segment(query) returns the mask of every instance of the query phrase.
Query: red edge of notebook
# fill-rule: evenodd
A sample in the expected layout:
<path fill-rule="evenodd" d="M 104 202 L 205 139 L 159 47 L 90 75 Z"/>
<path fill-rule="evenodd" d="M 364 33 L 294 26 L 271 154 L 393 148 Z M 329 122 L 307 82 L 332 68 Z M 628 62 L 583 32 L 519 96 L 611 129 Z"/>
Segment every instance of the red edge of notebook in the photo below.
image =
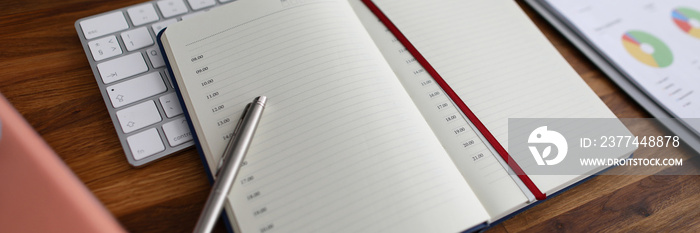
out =
<path fill-rule="evenodd" d="M 441 87 L 467 117 L 483 135 L 499 154 L 509 165 L 518 177 L 527 187 L 537 200 L 544 200 L 546 197 L 525 173 L 515 161 L 511 158 L 509 154 L 477 117 L 451 88 L 431 65 L 380 9 L 370 0 L 361 0 L 372 12 L 406 48 Z"/>

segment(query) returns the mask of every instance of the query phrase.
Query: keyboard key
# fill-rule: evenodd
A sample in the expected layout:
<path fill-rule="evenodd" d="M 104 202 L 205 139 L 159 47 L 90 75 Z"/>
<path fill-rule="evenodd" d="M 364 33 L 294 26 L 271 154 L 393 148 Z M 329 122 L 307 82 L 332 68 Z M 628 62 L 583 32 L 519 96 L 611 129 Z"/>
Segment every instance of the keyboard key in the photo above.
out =
<path fill-rule="evenodd" d="M 122 12 L 120 10 L 115 12 L 93 18 L 82 21 L 79 23 L 85 37 L 88 40 L 129 28 L 129 26 Z"/>
<path fill-rule="evenodd" d="M 89 47 L 92 55 L 96 62 L 108 58 L 121 54 L 122 54 L 122 50 L 115 36 L 110 36 L 88 42 Z"/>
<path fill-rule="evenodd" d="M 124 109 L 116 112 L 117 117 L 121 127 L 124 133 L 129 133 L 142 128 L 161 121 L 162 119 L 154 101 L 150 100 Z"/>
<path fill-rule="evenodd" d="M 177 19 L 168 19 L 170 20 L 166 20 L 156 23 L 152 24 L 152 28 L 155 34 L 157 35 L 161 30 L 165 28 L 169 25 L 177 22 Z"/>
<path fill-rule="evenodd" d="M 150 60 L 153 67 L 153 68 L 157 68 L 161 67 L 165 65 L 165 63 L 160 51 L 157 47 L 155 47 L 147 50 L 147 54 Z"/>
<path fill-rule="evenodd" d="M 163 16 L 166 18 L 186 13 L 188 10 L 185 4 L 182 0 L 162 0 L 157 2 L 157 4 Z"/>
<path fill-rule="evenodd" d="M 219 2 L 224 3 L 230 2 L 234 0 L 219 0 Z"/>
<path fill-rule="evenodd" d="M 190 133 L 189 125 L 186 119 L 183 117 L 164 124 L 162 126 L 163 131 L 168 141 L 169 145 L 173 147 L 192 140 L 193 138 L 191 131 Z"/>
<path fill-rule="evenodd" d="M 100 75 L 104 83 L 106 84 L 125 78 L 148 71 L 148 67 L 141 53 L 135 53 L 128 55 L 124 56 L 108 61 L 98 64 L 97 67 Z"/>
<path fill-rule="evenodd" d="M 187 0 L 193 10 L 198 10 L 207 7 L 212 6 L 216 4 L 215 0 Z"/>
<path fill-rule="evenodd" d="M 135 160 L 140 160 L 157 153 L 165 150 L 165 148 L 158 132 L 155 127 L 145 131 L 134 135 L 127 138 L 127 142 Z"/>
<path fill-rule="evenodd" d="M 179 115 L 183 113 L 183 111 L 178 98 L 175 92 L 161 96 L 159 99 L 160 103 L 163 108 L 166 115 L 169 118 Z"/>
<path fill-rule="evenodd" d="M 154 42 L 152 38 L 150 33 L 146 27 L 139 28 L 128 31 L 121 33 L 122 40 L 124 41 L 125 46 L 128 51 L 132 51 L 148 46 L 153 45 Z"/>
<path fill-rule="evenodd" d="M 129 8 L 127 12 L 134 26 L 139 26 L 148 23 L 153 22 L 159 19 L 159 17 L 155 10 L 154 6 L 150 3 L 144 4 Z"/>
<path fill-rule="evenodd" d="M 200 15 L 207 12 L 208 10 L 209 12 L 209 9 L 205 9 L 207 10 L 204 10 L 192 13 L 182 16 L 182 20 L 186 20 L 193 17 Z"/>
<path fill-rule="evenodd" d="M 166 91 L 167 89 L 163 81 L 159 72 L 153 72 L 148 74 L 107 87 L 106 89 L 111 101 L 112 105 L 117 108 L 143 99 Z"/>

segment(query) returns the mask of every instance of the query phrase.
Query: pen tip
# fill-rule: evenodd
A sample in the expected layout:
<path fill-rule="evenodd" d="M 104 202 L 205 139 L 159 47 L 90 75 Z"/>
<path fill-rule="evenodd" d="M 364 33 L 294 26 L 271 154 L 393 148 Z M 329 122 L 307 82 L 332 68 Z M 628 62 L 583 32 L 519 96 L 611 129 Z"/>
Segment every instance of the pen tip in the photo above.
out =
<path fill-rule="evenodd" d="M 255 101 L 256 103 L 264 107 L 267 101 L 267 97 L 265 96 L 258 96 Z"/>

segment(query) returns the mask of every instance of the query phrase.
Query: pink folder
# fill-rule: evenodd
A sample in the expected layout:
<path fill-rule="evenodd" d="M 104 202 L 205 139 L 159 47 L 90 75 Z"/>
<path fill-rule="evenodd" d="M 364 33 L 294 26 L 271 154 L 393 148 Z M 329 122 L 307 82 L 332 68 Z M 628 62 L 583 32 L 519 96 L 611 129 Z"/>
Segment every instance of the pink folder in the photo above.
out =
<path fill-rule="evenodd" d="M 61 159 L 9 103 L 0 93 L 0 232 L 125 232 L 116 220 L 76 176 L 71 171 Z"/>

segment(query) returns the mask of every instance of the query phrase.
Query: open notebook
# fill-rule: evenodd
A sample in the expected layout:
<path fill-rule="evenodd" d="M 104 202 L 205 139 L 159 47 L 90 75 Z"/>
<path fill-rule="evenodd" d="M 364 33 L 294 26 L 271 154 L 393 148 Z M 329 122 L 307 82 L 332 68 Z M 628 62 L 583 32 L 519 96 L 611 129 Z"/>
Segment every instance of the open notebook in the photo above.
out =
<path fill-rule="evenodd" d="M 417 61 L 376 16 L 360 0 L 241 0 L 168 27 L 159 37 L 181 99 L 196 135 L 196 142 L 209 171 L 214 171 L 241 111 L 255 96 L 266 95 L 270 100 L 225 208 L 230 222 L 237 232 L 367 232 L 451 232 L 479 229 L 533 203 L 537 194 L 521 179 L 508 173 L 508 166 L 483 134 Z M 508 146 L 508 118 L 554 117 L 607 118 L 615 117 L 558 54 L 512 0 L 434 1 L 373 1 L 442 76 L 459 97 L 473 112 L 503 148 Z M 552 194 L 587 177 L 530 175 L 528 179 L 544 194 Z"/>

